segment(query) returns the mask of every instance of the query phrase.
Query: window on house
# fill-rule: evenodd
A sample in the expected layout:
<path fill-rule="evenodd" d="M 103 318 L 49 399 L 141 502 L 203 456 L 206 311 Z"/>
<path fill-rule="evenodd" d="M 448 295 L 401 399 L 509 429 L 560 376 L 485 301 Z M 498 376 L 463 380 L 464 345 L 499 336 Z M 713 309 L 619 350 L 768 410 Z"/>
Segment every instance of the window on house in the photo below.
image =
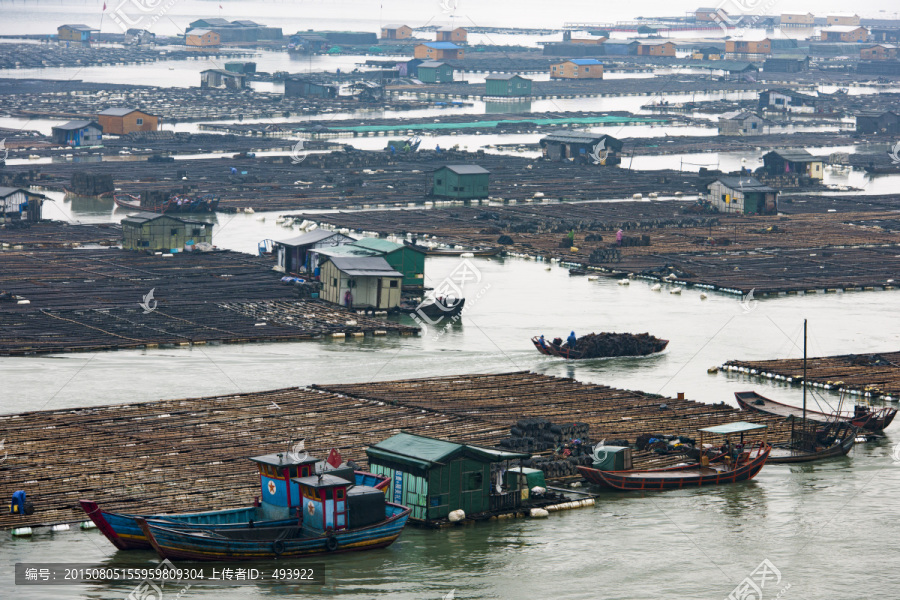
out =
<path fill-rule="evenodd" d="M 470 491 L 475 490 L 479 490 L 482 488 L 483 480 L 483 472 L 470 472 L 466 474 L 466 490 Z"/>
<path fill-rule="evenodd" d="M 443 180 L 439 178 L 435 180 L 435 184 L 437 185 L 441 185 L 443 184 Z"/>
<path fill-rule="evenodd" d="M 338 285 L 338 280 L 337 278 L 333 278 L 332 281 L 332 286 L 337 287 Z"/>
<path fill-rule="evenodd" d="M 390 287 L 393 288 L 397 288 L 398 286 L 398 281 L 396 280 L 391 280 L 390 283 Z"/>
<path fill-rule="evenodd" d="M 141 118 L 137 118 L 136 120 L 136 124 L 140 126 L 141 125 L 143 125 L 143 119 Z"/>
<path fill-rule="evenodd" d="M 173 227 L 170 231 L 170 235 L 174 236 L 178 235 L 178 229 L 174 228 Z"/>
<path fill-rule="evenodd" d="M 201 229 L 197 228 L 196 228 L 192 230 L 192 234 L 193 236 L 197 236 L 201 235 Z"/>
<path fill-rule="evenodd" d="M 150 243 L 149 240 L 142 240 L 138 242 L 138 245 L 141 247 L 149 247 Z"/>

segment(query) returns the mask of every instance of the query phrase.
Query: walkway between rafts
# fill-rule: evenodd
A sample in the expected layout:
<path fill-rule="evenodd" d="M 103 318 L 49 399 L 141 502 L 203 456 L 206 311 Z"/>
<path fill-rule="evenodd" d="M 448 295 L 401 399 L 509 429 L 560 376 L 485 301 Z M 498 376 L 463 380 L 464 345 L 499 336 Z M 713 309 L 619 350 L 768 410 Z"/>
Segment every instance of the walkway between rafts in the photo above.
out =
<path fill-rule="evenodd" d="M 525 372 L 325 386 L 321 389 L 292 388 L 262 392 L 134 404 L 24 413 L 0 418 L 0 439 L 5 439 L 6 458 L 0 465 L 5 491 L 24 489 L 35 506 L 35 514 L 25 517 L 0 513 L 0 527 L 37 526 L 86 520 L 77 502 L 84 498 L 95 500 L 107 509 L 137 513 L 199 511 L 245 506 L 258 494 L 258 475 L 247 457 L 291 449 L 296 441 L 304 439 L 310 454 L 324 458 L 331 447 L 337 447 L 345 458 L 366 464 L 365 448 L 401 431 L 493 447 L 510 434 L 509 427 L 522 417 L 542 417 L 557 423 L 578 422 L 589 423 L 591 439 L 625 438 L 632 442 L 642 433 L 696 435 L 697 428 L 738 420 L 747 416 L 731 406 L 705 404 Z M 666 457 L 639 451 L 635 456 L 635 467 L 671 465 L 683 458 L 679 454 Z M 790 429 L 781 419 L 754 415 L 753 420 L 770 424 L 769 441 L 786 439 Z"/>

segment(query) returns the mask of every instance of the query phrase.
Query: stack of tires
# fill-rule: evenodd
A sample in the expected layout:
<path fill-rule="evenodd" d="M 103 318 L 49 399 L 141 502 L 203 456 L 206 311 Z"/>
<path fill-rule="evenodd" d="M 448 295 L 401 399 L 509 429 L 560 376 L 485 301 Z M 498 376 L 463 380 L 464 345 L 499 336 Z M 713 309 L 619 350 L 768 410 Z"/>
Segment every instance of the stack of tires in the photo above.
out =
<path fill-rule="evenodd" d="M 581 448 L 585 448 L 584 452 L 590 453 L 589 425 L 585 423 L 577 423 L 555 424 L 545 419 L 539 418 L 526 418 L 518 421 L 510 430 L 511 436 L 501 441 L 500 445 L 505 448 L 523 452 L 539 452 L 555 449 L 566 444 L 570 445 L 573 454 L 582 454 Z"/>

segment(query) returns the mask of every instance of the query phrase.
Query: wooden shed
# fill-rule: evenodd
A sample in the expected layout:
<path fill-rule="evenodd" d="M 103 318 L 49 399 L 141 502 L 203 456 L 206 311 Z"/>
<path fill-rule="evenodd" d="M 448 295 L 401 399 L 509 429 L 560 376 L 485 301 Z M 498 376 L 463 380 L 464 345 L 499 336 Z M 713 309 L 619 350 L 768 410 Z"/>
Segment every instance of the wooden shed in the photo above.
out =
<path fill-rule="evenodd" d="M 384 239 L 369 237 L 365 237 L 349 244 L 351 246 L 368 250 L 384 258 L 391 267 L 403 275 L 402 284 L 404 288 L 424 288 L 425 252 L 413 246 L 393 242 Z"/>
<path fill-rule="evenodd" d="M 877 134 L 882 133 L 895 135 L 900 134 L 900 116 L 892 111 L 864 111 L 857 114 L 856 119 L 856 133 Z"/>
<path fill-rule="evenodd" d="M 430 42 L 416 45 L 414 49 L 414 57 L 425 60 L 460 60 L 464 58 L 464 49 L 456 44 L 451 42 Z"/>
<path fill-rule="evenodd" d="M 126 135 L 133 132 L 148 131 L 156 131 L 158 128 L 159 118 L 155 116 L 136 109 L 126 108 L 109 108 L 98 113 L 98 122 L 102 128 L 103 132 L 114 135 Z"/>
<path fill-rule="evenodd" d="M 486 96 L 503 97 L 523 97 L 532 95 L 532 80 L 517 74 L 492 74 L 485 77 Z"/>
<path fill-rule="evenodd" d="M 185 35 L 185 45 L 191 48 L 211 48 L 218 47 L 221 42 L 220 34 L 214 31 L 206 29 L 191 29 Z"/>
<path fill-rule="evenodd" d="M 762 184 L 756 178 L 743 176 L 745 177 L 720 177 L 708 185 L 708 202 L 721 213 L 752 214 L 773 214 L 777 212 L 777 200 L 778 190 Z"/>
<path fill-rule="evenodd" d="M 99 32 L 99 30 L 83 24 L 65 24 L 58 27 L 58 40 L 62 42 L 69 42 L 90 43 L 92 32 Z"/>
<path fill-rule="evenodd" d="M 550 65 L 550 75 L 551 79 L 603 79 L 603 63 L 596 59 L 573 59 Z"/>
<path fill-rule="evenodd" d="M 440 42 L 442 41 L 451 42 L 459 44 L 467 44 L 467 30 L 462 27 L 443 26 L 436 30 L 436 41 Z"/>
<path fill-rule="evenodd" d="M 359 308 L 381 310 L 389 310 L 397 307 L 401 299 L 402 274 L 391 267 L 382 256 L 327 256 L 322 258 L 319 268 L 322 286 L 321 299 L 353 309 Z"/>
<path fill-rule="evenodd" d="M 42 203 L 46 196 L 22 188 L 6 187 L 0 187 L 0 221 L 11 220 L 25 220 L 35 222 L 41 220 L 41 211 Z"/>
<path fill-rule="evenodd" d="M 513 510 L 521 505 L 523 495 L 518 478 L 503 478 L 500 466 L 510 460 L 529 458 L 528 454 L 517 453 L 463 444 L 401 432 L 366 449 L 370 472 L 392 478 L 392 483 L 387 491 L 388 500 L 412 508 L 411 519 L 424 523 L 428 523 L 446 519 L 450 512 L 460 509 L 469 517 L 494 511 Z"/>
<path fill-rule="evenodd" d="M 55 144 L 77 147 L 82 146 L 97 146 L 102 144 L 102 137 L 103 129 L 97 122 L 88 120 L 74 120 L 58 126 L 52 127 L 51 132 L 51 138 Z"/>
<path fill-rule="evenodd" d="M 208 69 L 201 72 L 201 88 L 206 88 L 227 89 L 232 90 L 247 88 L 247 76 L 243 74 L 230 71 L 223 69 Z"/>
<path fill-rule="evenodd" d="M 717 122 L 718 135 L 727 136 L 743 136 L 762 135 L 768 132 L 769 121 L 752 112 L 744 110 L 740 110 L 721 115 Z"/>
<path fill-rule="evenodd" d="M 824 176 L 824 157 L 815 156 L 803 149 L 796 150 L 776 150 L 766 153 L 762 158 L 765 172 L 771 176 L 778 176 L 786 174 L 791 174 L 810 177 L 812 179 L 822 180 Z"/>
<path fill-rule="evenodd" d="M 131 215 L 122 220 L 123 238 L 123 248 L 134 250 L 164 251 L 175 250 L 179 251 L 192 250 L 195 244 L 212 242 L 212 233 L 213 225 L 205 222 L 182 219 L 162 214 L 164 215 L 147 216 Z"/>
<path fill-rule="evenodd" d="M 381 27 L 381 39 L 388 40 L 403 40 L 411 38 L 413 34 L 413 29 L 407 25 L 401 24 L 389 24 Z"/>
<path fill-rule="evenodd" d="M 597 134 L 586 132 L 579 132 L 560 130 L 549 134 L 540 140 L 544 158 L 555 161 L 562 161 L 572 159 L 604 165 L 615 165 L 620 163 L 621 159 L 618 155 L 624 145 L 621 141 L 606 134 Z"/>
<path fill-rule="evenodd" d="M 482 167 L 475 165 L 446 165 L 435 170 L 433 174 L 433 184 L 432 195 L 463 199 L 470 199 L 487 198 L 489 194 L 489 182 L 490 172 Z"/>
<path fill-rule="evenodd" d="M 821 41 L 851 43 L 865 42 L 868 37 L 868 29 L 860 26 L 851 26 L 839 26 L 824 28 L 820 32 Z"/>

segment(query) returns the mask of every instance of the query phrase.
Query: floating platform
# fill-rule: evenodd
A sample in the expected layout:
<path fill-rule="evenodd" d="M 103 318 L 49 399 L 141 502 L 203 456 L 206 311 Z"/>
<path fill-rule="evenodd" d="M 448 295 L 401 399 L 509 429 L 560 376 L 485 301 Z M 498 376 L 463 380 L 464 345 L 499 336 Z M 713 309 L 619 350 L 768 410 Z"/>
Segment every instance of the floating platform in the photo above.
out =
<path fill-rule="evenodd" d="M 345 458 L 367 466 L 364 448 L 402 431 L 485 446 L 497 446 L 522 415 L 547 418 L 555 422 L 580 421 L 590 424 L 592 438 L 635 438 L 642 433 L 695 435 L 697 428 L 743 419 L 747 415 L 724 403 L 712 405 L 526 372 L 472 375 L 358 384 L 320 386 L 145 403 L 32 412 L 0 417 L 0 427 L 6 440 L 7 458 L 0 466 L 7 490 L 25 489 L 36 510 L 27 517 L 0 513 L 0 528 L 45 526 L 86 520 L 77 501 L 90 497 L 108 510 L 138 513 L 183 512 L 186 505 L 197 511 L 245 506 L 258 492 L 258 473 L 247 457 L 289 448 L 301 438 L 312 455 L 324 456 L 335 446 Z M 634 453 L 635 468 L 670 465 L 683 459 L 680 455 L 661 456 L 646 452 Z M 769 424 L 769 442 L 788 440 L 791 428 L 777 417 L 754 416 L 754 421 Z"/>

